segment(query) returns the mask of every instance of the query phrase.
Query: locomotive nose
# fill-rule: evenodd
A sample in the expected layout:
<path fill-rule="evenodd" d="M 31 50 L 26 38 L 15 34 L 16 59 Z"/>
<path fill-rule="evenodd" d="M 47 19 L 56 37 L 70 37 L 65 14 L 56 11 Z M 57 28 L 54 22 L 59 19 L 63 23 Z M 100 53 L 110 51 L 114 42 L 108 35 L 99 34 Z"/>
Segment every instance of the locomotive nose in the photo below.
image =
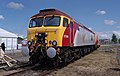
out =
<path fill-rule="evenodd" d="M 47 49 L 47 56 L 51 58 L 55 57 L 56 56 L 56 52 L 55 48 L 51 47 Z"/>

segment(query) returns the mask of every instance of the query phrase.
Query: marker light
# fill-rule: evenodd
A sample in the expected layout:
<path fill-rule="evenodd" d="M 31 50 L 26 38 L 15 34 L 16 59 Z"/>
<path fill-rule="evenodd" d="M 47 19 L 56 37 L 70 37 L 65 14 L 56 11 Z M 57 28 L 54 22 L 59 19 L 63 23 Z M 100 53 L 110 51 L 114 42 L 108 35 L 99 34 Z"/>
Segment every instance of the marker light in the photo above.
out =
<path fill-rule="evenodd" d="M 52 45 L 55 46 L 57 45 L 57 42 L 54 40 L 53 39 Z"/>

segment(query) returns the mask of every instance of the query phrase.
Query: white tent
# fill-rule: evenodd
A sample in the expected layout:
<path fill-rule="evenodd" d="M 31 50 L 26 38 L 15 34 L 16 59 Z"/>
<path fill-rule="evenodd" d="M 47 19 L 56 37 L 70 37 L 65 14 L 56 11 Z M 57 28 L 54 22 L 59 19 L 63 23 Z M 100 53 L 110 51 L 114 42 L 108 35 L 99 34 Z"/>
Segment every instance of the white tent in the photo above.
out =
<path fill-rule="evenodd" d="M 0 43 L 4 42 L 5 44 L 6 50 L 18 49 L 17 48 L 17 37 L 19 37 L 15 34 L 7 31 L 1 28 L 0 29 Z"/>

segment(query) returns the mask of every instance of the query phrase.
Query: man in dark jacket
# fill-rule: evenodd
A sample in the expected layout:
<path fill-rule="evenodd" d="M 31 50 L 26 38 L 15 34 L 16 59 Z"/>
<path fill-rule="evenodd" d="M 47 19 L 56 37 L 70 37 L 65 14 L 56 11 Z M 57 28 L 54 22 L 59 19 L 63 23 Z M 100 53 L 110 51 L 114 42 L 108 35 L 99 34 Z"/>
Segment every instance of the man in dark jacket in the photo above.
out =
<path fill-rule="evenodd" d="M 2 50 L 5 52 L 5 44 L 4 41 L 1 45 Z"/>

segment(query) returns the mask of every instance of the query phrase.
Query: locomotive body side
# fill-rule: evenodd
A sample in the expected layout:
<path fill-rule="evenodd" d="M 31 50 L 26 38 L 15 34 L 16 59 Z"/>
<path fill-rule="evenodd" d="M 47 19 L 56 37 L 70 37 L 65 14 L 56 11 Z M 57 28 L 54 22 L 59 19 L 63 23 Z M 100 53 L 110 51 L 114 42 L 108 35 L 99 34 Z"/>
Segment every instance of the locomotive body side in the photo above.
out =
<path fill-rule="evenodd" d="M 81 46 L 93 45 L 98 44 L 94 42 L 96 41 L 95 33 L 91 31 L 90 30 L 85 28 L 85 26 L 83 26 L 75 22 L 74 21 L 71 29 L 70 23 L 68 27 L 67 26 L 63 36 L 63 42 L 62 40 L 63 44 L 61 45 L 66 46 L 78 47 Z"/>
<path fill-rule="evenodd" d="M 95 45 L 95 34 L 82 26 L 78 25 L 78 29 L 77 27 L 74 40 L 74 46 L 84 46 L 91 45 Z"/>

